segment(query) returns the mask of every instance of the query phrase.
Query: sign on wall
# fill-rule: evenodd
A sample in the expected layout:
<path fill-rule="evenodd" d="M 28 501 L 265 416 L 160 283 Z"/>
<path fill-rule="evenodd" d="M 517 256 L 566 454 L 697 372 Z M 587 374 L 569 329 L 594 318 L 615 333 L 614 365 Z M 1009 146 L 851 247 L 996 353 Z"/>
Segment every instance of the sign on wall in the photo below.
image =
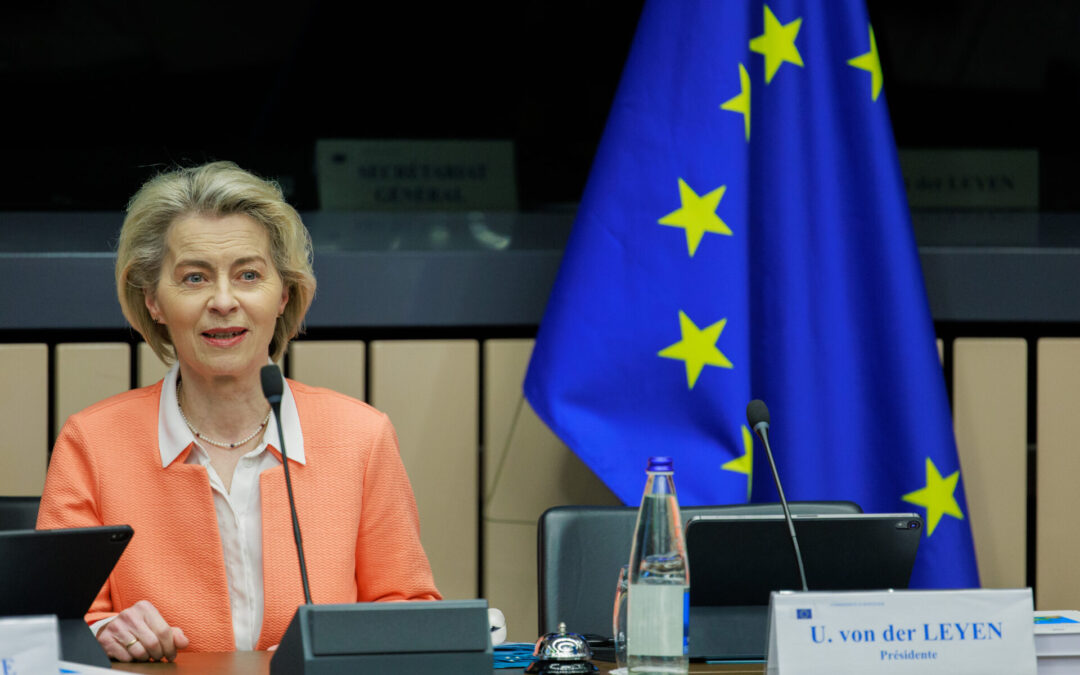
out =
<path fill-rule="evenodd" d="M 1035 210 L 1039 208 L 1039 163 L 1037 150 L 943 149 L 900 149 L 899 156 L 910 208 L 919 209 Z"/>
<path fill-rule="evenodd" d="M 322 210 L 401 211 L 517 210 L 517 199 L 514 166 L 514 149 L 512 141 L 491 140 L 382 140 L 324 139 L 316 143 L 316 166 L 320 203 Z"/>

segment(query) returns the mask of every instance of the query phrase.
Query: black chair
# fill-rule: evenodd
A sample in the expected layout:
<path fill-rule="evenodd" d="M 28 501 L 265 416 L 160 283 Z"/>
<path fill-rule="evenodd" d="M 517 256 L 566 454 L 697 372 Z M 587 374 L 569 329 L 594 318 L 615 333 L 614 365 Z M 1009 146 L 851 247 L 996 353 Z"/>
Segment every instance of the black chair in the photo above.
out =
<path fill-rule="evenodd" d="M 584 506 L 559 506 L 546 510 L 539 519 L 538 548 L 539 635 L 556 632 L 559 622 L 565 622 L 568 630 L 583 634 L 610 636 L 612 632 L 612 614 L 618 569 L 628 562 L 638 507 Z M 680 509 L 684 525 L 690 518 L 700 515 L 743 515 L 782 514 L 782 507 L 777 503 L 689 507 Z M 843 514 L 862 513 L 861 508 L 853 502 L 790 502 L 792 514 Z"/>
<path fill-rule="evenodd" d="M 0 531 L 27 529 L 35 529 L 40 501 L 40 497 L 32 496 L 23 497 L 19 496 L 0 496 Z"/>

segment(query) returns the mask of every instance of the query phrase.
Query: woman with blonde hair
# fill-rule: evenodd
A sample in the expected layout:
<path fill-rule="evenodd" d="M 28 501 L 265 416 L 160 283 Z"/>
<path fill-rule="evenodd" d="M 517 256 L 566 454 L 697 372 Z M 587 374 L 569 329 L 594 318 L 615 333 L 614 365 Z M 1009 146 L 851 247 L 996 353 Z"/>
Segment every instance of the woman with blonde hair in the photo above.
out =
<path fill-rule="evenodd" d="M 38 528 L 131 524 L 136 534 L 86 616 L 108 656 L 119 661 L 174 659 L 178 649 L 209 651 L 265 649 L 278 643 L 303 595 L 286 494 L 277 423 L 261 390 L 260 369 L 271 360 L 278 360 L 298 331 L 315 294 L 310 238 L 297 212 L 286 203 L 278 186 L 225 161 L 161 174 L 147 182 L 130 201 L 119 239 L 116 272 L 118 297 L 126 319 L 171 368 L 163 381 L 106 399 L 68 418 L 55 445 L 42 498 Z M 420 539 L 415 500 L 398 453 L 396 435 L 387 417 L 367 404 L 328 390 L 285 381 L 281 419 L 304 542 L 313 600 L 318 603 L 439 598 Z"/>

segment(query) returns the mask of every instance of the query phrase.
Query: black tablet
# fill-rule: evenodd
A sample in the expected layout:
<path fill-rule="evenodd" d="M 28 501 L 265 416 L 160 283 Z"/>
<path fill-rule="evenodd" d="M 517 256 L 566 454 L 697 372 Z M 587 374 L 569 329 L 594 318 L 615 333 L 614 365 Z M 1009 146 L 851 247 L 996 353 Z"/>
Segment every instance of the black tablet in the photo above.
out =
<path fill-rule="evenodd" d="M 108 668 L 109 660 L 84 621 L 84 616 L 134 534 L 132 528 L 126 524 L 100 527 L 47 530 L 20 530 L 0 531 L 0 578 L 7 580 L 0 587 L 0 616 L 55 614 L 59 620 L 61 659 Z"/>
<path fill-rule="evenodd" d="M 132 528 L 126 525 L 50 530 L 22 530 L 0 531 L 0 577 L 9 581 L 0 585 L 0 616 L 17 615 L 56 614 L 59 619 L 83 618 L 134 534 Z"/>
<path fill-rule="evenodd" d="M 686 545 L 690 577 L 690 656 L 697 659 L 759 659 L 764 658 L 769 596 L 773 590 L 801 590 L 801 583 L 786 522 L 782 516 L 771 515 L 751 516 L 700 516 L 690 519 L 686 531 Z M 794 515 L 794 525 L 804 563 L 809 590 L 870 590 L 907 588 L 920 541 L 924 534 L 922 517 L 913 513 L 892 514 Z"/>

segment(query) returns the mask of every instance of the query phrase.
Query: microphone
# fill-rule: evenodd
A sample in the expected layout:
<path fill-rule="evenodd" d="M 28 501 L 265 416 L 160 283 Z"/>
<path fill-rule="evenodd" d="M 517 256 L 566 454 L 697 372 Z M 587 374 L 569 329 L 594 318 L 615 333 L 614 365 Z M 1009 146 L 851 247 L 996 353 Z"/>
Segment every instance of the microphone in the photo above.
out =
<path fill-rule="evenodd" d="M 753 430 L 762 440 L 772 472 L 793 546 L 803 591 L 809 591 L 808 587 L 800 548 L 797 539 L 792 518 L 782 487 L 768 438 L 768 432 L 770 425 L 770 417 L 768 409 L 764 402 L 759 399 L 754 399 L 748 404 L 746 412 L 748 422 Z"/>
<path fill-rule="evenodd" d="M 294 538 L 297 550 L 304 595 L 306 604 L 312 604 L 299 524 L 291 482 L 287 454 L 284 439 L 281 412 L 281 404 L 284 387 L 281 371 L 275 363 L 263 366 L 260 373 L 262 390 L 271 406 L 277 422 L 280 448 L 293 527 Z"/>

